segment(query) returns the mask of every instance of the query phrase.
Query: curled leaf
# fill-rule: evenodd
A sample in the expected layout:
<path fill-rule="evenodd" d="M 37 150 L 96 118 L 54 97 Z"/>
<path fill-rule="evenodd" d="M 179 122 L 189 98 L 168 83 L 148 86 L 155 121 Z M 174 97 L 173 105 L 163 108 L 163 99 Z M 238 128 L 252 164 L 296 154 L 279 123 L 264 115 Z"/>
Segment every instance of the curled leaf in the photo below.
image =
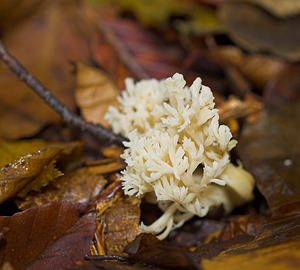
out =
<path fill-rule="evenodd" d="M 51 181 L 61 175 L 60 171 L 54 166 L 56 160 L 75 151 L 77 149 L 81 147 L 81 143 L 57 144 L 53 143 L 39 149 L 25 154 L 0 169 L 0 202 L 2 202 L 9 198 L 16 196 L 23 196 L 31 190 L 38 190 L 43 186 L 47 185 Z"/>

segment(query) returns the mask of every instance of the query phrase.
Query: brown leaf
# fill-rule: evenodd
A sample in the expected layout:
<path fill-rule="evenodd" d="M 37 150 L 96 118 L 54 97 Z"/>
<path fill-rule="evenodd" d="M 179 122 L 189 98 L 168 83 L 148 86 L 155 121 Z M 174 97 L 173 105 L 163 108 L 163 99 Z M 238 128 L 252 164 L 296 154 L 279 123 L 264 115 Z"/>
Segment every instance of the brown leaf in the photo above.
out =
<path fill-rule="evenodd" d="M 135 264 L 124 262 L 122 262 L 115 260 L 110 261 L 106 260 L 102 260 L 102 257 L 98 258 L 99 257 L 95 257 L 94 261 L 92 258 L 87 261 L 83 262 L 77 267 L 75 267 L 69 270 L 121 270 L 164 270 L 161 268 L 155 267 L 148 265 L 150 266 L 143 264 Z M 10 270 L 12 269 L 7 269 Z"/>
<path fill-rule="evenodd" d="M 263 89 L 266 85 L 271 79 L 275 78 L 278 73 L 283 67 L 284 63 L 278 59 L 274 57 L 263 55 L 256 54 L 248 55 L 242 52 L 239 48 L 231 46 L 232 47 L 218 47 L 214 50 L 210 51 L 212 56 L 220 61 L 221 60 L 228 64 L 233 66 L 237 70 L 258 89 Z"/>
<path fill-rule="evenodd" d="M 121 147 L 115 146 L 104 146 L 101 150 L 102 155 L 107 158 L 119 158 L 122 153 L 123 153 L 123 149 Z"/>
<path fill-rule="evenodd" d="M 107 254 L 112 255 L 119 255 L 123 254 L 124 248 L 132 241 L 133 241 L 140 232 L 139 226 L 140 218 L 140 199 L 133 197 L 128 198 L 122 198 L 116 203 L 105 213 L 104 222 L 104 229 L 105 227 L 104 235 L 106 250 Z"/>
<path fill-rule="evenodd" d="M 56 201 L 65 200 L 83 203 L 87 203 L 101 192 L 106 184 L 107 184 L 107 180 L 101 174 L 95 173 L 90 171 L 88 167 L 84 167 L 75 170 L 59 178 L 43 189 L 39 192 L 31 192 L 24 198 L 16 201 L 19 208 L 24 209 L 36 206 L 40 206 L 47 203 Z"/>
<path fill-rule="evenodd" d="M 44 1 L 42 2 L 38 0 L 31 0 L 27 1 L 17 0 L 2 0 L 0 6 L 0 30 L 1 32 L 8 31 L 17 24 L 24 21 L 25 20 L 29 17 L 33 15 L 42 5 Z"/>
<path fill-rule="evenodd" d="M 56 169 L 54 165 L 55 161 L 64 156 L 73 154 L 77 149 L 81 147 L 80 143 L 59 144 L 53 143 L 35 150 L 32 152 L 27 153 L 0 169 L 0 191 L 1 189 L 0 203 L 14 196 L 23 196 L 31 190 L 37 190 L 46 185 L 51 181 L 61 175 L 60 171 Z M 29 142 L 29 146 L 33 144 Z"/>
<path fill-rule="evenodd" d="M 266 87 L 264 94 L 264 99 L 266 106 L 270 107 L 271 106 L 276 106 L 276 104 L 280 104 L 284 101 L 285 102 L 292 102 L 295 100 L 300 100 L 300 76 L 299 78 L 300 70 L 300 64 L 286 64 L 282 70 L 274 79 L 270 81 Z"/>
<path fill-rule="evenodd" d="M 13 54 L 34 74 L 66 105 L 70 108 L 74 108 L 74 102 L 72 94 L 74 83 L 71 73 L 72 68 L 69 61 L 84 61 L 88 56 L 88 50 L 87 48 L 89 31 L 90 27 L 83 15 L 83 7 L 78 3 L 81 1 L 47 1 L 47 4 L 34 15 L 6 33 L 2 38 L 4 42 Z M 17 138 L 34 134 L 44 126 L 49 123 L 57 122 L 59 119 L 58 115 L 30 90 L 5 67 L 0 64 L 0 136 L 7 138 Z M 23 6 L 14 4 L 14 13 Z"/>
<path fill-rule="evenodd" d="M 234 1 L 228 1 L 221 7 L 221 16 L 229 31 L 230 36 L 240 45 L 245 48 L 252 51 L 267 51 L 284 57 L 290 60 L 297 60 L 300 56 L 300 37 L 298 27 L 300 20 L 299 9 L 296 15 L 285 18 L 277 18 L 265 10 L 259 5 L 253 3 L 261 1 L 248 1 L 236 0 Z M 281 9 L 281 6 L 276 9 Z"/>
<path fill-rule="evenodd" d="M 299 14 L 300 10 L 300 2 L 292 0 L 279 1 L 277 0 L 245 0 L 251 3 L 252 3 L 256 4 L 261 7 L 266 9 L 267 11 L 276 16 L 284 18 L 285 17 L 291 17 L 296 15 Z"/>
<path fill-rule="evenodd" d="M 0 249 L 0 266 L 5 262 L 9 262 L 15 270 L 22 269 L 66 269 L 76 265 L 77 261 L 82 260 L 89 251 L 90 244 L 95 230 L 95 216 L 92 214 L 83 215 L 82 206 L 68 202 L 57 202 L 36 208 L 32 208 L 16 214 L 10 217 L 0 217 L 0 226 L 5 242 L 5 246 Z"/>
<path fill-rule="evenodd" d="M 209 270 L 213 269 L 217 270 L 222 269 L 239 269 L 242 267 L 245 269 L 298 269 L 300 258 L 300 243 L 299 234 L 300 230 L 299 223 L 299 212 L 290 216 L 281 213 L 280 217 L 266 219 L 261 225 L 261 230 L 253 241 L 240 241 L 235 243 L 231 240 L 231 246 L 229 240 L 229 246 L 216 257 L 202 260 L 201 269 Z"/>
<path fill-rule="evenodd" d="M 78 63 L 77 66 L 77 85 L 75 94 L 77 103 L 80 108 L 82 114 L 85 119 L 91 122 L 99 123 L 107 127 L 108 125 L 107 121 L 103 118 L 109 106 L 113 106 L 117 104 L 117 96 L 119 95 L 119 91 L 113 81 L 102 71 L 98 69 L 90 67 L 84 64 Z"/>
<path fill-rule="evenodd" d="M 236 255 L 232 255 L 222 254 L 218 256 L 211 260 L 203 260 L 201 265 L 203 270 L 221 270 L 225 269 L 236 270 L 242 269 L 246 270 L 259 269 L 281 269 L 287 270 L 298 269 L 300 262 L 300 241 L 293 241 L 291 242 L 277 245 L 260 249 L 256 251 Z"/>
<path fill-rule="evenodd" d="M 132 242 L 127 246 L 126 251 L 129 255 L 129 259 L 133 262 L 137 262 L 144 263 L 161 267 L 165 267 L 168 269 L 195 269 L 195 266 L 189 257 L 189 253 L 185 250 L 172 245 L 163 241 L 159 241 L 154 235 L 147 235 L 141 234 Z"/>
<path fill-rule="evenodd" d="M 286 104 L 282 103 L 264 112 L 258 122 L 246 125 L 242 133 L 238 146 L 238 151 L 244 165 L 255 176 L 257 187 L 264 196 L 273 211 L 288 204 L 299 202 L 300 198 L 300 183 L 299 179 L 300 175 L 300 138 L 298 129 L 300 124 L 300 109 L 299 102 Z"/>
<path fill-rule="evenodd" d="M 86 163 L 88 166 L 87 168 L 89 172 L 97 174 L 107 174 L 120 171 L 123 169 L 125 169 L 126 165 L 125 162 L 118 157 L 117 159 L 113 158 L 109 158 L 95 161 L 90 161 Z"/>
<path fill-rule="evenodd" d="M 127 77 L 134 77 L 139 79 L 148 78 L 153 78 L 162 79 L 170 76 L 177 72 L 184 73 L 189 79 L 197 77 L 191 72 L 182 67 L 182 60 L 184 53 L 181 49 L 175 46 L 169 46 L 151 33 L 132 21 L 123 19 L 106 20 L 102 19 L 99 24 L 100 36 L 100 42 L 93 49 L 93 55 L 98 63 L 108 71 L 118 83 L 118 86 L 122 89 L 124 86 L 124 79 Z"/>

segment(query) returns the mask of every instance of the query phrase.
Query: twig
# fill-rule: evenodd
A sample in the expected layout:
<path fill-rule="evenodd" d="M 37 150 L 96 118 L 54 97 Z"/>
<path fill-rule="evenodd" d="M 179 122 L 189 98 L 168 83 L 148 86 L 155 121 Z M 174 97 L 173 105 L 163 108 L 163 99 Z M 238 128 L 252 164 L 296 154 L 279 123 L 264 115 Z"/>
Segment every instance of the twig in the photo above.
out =
<path fill-rule="evenodd" d="M 97 255 L 89 256 L 91 255 L 86 255 L 85 258 L 87 260 L 103 261 L 107 260 L 114 261 L 126 262 L 127 260 L 127 258 L 121 256 L 113 255 Z"/>
<path fill-rule="evenodd" d="M 8 51 L 2 42 L 0 40 L 0 57 L 3 62 L 7 65 L 12 72 L 16 74 L 18 78 L 26 84 L 37 94 L 51 107 L 59 114 L 66 123 L 81 129 L 83 131 L 89 132 L 91 134 L 102 140 L 106 140 L 110 143 L 115 143 L 121 145 L 123 141 L 126 141 L 126 139 L 120 136 L 114 134 L 109 130 L 99 124 L 94 124 L 86 121 L 79 116 L 73 113 L 54 96 L 53 95 L 50 90 L 45 87 L 36 77 L 29 73 L 23 65 L 12 55 Z"/>
<path fill-rule="evenodd" d="M 143 69 L 143 67 L 133 60 L 133 57 L 129 54 L 127 49 L 122 44 L 111 30 L 107 28 L 105 24 L 100 24 L 99 27 L 104 34 L 109 44 L 110 44 L 114 47 L 122 61 L 134 74 L 139 79 L 144 79 L 148 77 L 146 73 Z"/>

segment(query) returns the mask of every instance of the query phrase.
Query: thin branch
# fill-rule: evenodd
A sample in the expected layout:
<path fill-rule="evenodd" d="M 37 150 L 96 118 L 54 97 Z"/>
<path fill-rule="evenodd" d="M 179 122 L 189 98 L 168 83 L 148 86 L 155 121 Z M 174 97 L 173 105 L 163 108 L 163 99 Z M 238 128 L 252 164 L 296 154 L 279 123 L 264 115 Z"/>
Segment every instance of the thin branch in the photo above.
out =
<path fill-rule="evenodd" d="M 115 261 L 124 262 L 128 261 L 126 257 L 124 257 L 116 255 L 97 255 L 89 256 L 91 255 L 86 255 L 85 258 L 86 260 L 103 261 Z"/>
<path fill-rule="evenodd" d="M 25 67 L 12 55 L 8 51 L 2 42 L 0 40 L 0 58 L 12 72 L 16 74 L 18 78 L 22 81 L 39 96 L 52 108 L 59 114 L 66 123 L 76 127 L 93 135 L 102 140 L 106 140 L 110 143 L 115 143 L 121 145 L 123 141 L 126 141 L 126 139 L 120 136 L 114 134 L 109 130 L 99 124 L 94 124 L 86 121 L 79 116 L 73 113 L 54 96 L 53 95 L 50 90 L 45 87 L 36 77 L 29 73 Z"/>

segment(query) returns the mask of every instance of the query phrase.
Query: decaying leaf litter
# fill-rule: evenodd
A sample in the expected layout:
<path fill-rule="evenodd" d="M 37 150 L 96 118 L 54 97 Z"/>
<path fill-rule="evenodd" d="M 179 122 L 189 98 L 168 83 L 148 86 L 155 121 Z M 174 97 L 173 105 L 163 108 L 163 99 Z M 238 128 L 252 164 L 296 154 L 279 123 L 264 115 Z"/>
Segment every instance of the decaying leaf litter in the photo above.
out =
<path fill-rule="evenodd" d="M 244 167 L 254 175 L 256 186 L 253 201 L 224 216 L 221 209 L 215 209 L 204 218 L 193 218 L 174 231 L 163 242 L 150 234 L 140 234 L 140 221 L 150 224 L 162 215 L 159 209 L 139 198 L 124 196 L 120 182 L 121 172 L 127 166 L 121 158 L 122 146 L 111 145 L 73 127 L 65 125 L 53 111 L 4 66 L 0 64 L 0 140 L 0 214 L 0 260 L 3 269 L 237 269 L 297 269 L 300 263 L 299 198 L 299 91 L 299 42 L 298 27 L 299 7 L 296 1 L 234 1 L 216 1 L 212 0 L 186 1 L 184 6 L 177 0 L 153 1 L 149 7 L 142 1 L 66 1 L 23 2 L 15 7 L 10 0 L 0 4 L 0 36 L 6 47 L 68 107 L 74 112 L 81 114 L 85 119 L 109 127 L 104 116 L 108 106 L 114 105 L 127 76 L 138 80 L 148 78 L 164 79 L 178 72 L 184 74 L 189 86 L 198 75 L 213 91 L 221 122 L 229 126 L 239 144 L 231 154 L 231 159 L 237 164 L 241 161 Z M 7 16 L 13 9 L 15 16 Z"/>

